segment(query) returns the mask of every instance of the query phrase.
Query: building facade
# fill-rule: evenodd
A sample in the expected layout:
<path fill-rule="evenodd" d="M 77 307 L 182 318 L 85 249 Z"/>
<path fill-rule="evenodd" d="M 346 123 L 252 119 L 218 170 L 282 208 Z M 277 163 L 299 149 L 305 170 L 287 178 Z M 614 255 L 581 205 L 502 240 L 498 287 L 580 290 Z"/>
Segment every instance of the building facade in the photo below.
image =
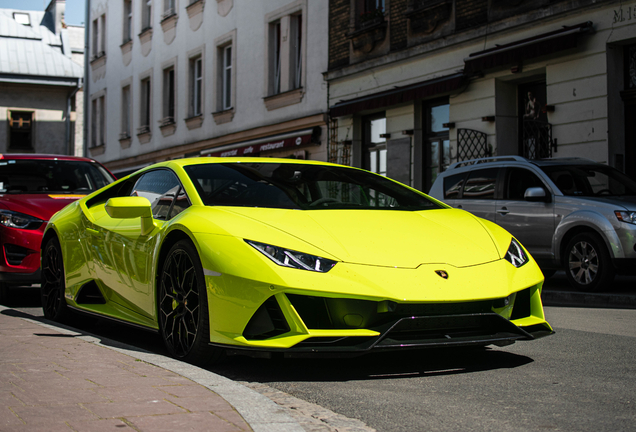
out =
<path fill-rule="evenodd" d="M 10 9 L 0 9 L 0 120 L 0 153 L 45 153 L 75 155 L 83 155 L 83 104 L 82 87 L 84 54 L 84 28 L 79 26 L 68 26 L 64 23 L 65 1 L 51 0 L 45 12 Z"/>
<path fill-rule="evenodd" d="M 118 175 L 154 162 L 187 156 L 266 156 L 327 159 L 327 86 L 321 74 L 328 68 L 328 0 L 277 0 L 241 2 L 230 0 L 91 0 L 89 31 L 90 60 L 87 72 L 88 104 L 86 117 L 89 130 L 87 144 L 88 155 L 98 159 Z"/>
<path fill-rule="evenodd" d="M 519 1 L 488 0 L 330 0 L 330 34 L 328 80 L 331 124 L 329 159 L 382 173 L 426 192 L 437 175 L 453 162 L 487 156 L 520 155 L 532 158 L 581 156 L 613 166 L 636 179 L 636 4 L 605 0 L 541 0 Z"/>

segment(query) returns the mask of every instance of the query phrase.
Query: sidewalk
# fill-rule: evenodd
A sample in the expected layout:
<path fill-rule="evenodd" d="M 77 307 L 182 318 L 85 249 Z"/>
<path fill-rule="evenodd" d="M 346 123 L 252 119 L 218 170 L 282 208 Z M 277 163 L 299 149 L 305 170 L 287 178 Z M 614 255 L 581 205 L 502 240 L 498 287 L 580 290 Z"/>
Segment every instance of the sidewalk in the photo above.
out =
<path fill-rule="evenodd" d="M 101 339 L 28 319 L 26 314 L 0 306 L 0 431 L 43 431 L 52 432 L 125 430 L 136 431 L 216 431 L 220 432 L 249 431 L 302 431 L 302 427 L 271 400 L 237 383 L 208 371 L 172 359 L 118 345 L 115 341 Z"/>

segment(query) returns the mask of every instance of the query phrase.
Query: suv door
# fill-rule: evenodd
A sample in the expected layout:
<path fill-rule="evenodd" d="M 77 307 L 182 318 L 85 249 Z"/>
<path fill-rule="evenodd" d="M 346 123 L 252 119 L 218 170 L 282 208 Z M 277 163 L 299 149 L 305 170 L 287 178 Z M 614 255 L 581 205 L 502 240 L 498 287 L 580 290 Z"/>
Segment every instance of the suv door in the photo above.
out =
<path fill-rule="evenodd" d="M 527 201 L 524 197 L 525 191 L 531 187 L 540 187 L 544 189 L 547 196 L 551 196 L 550 190 L 536 174 L 526 168 L 512 167 L 506 170 L 504 177 L 503 199 L 497 200 L 495 222 L 507 230 L 521 242 L 536 259 L 552 259 L 552 241 L 555 229 L 554 203 L 552 198 L 549 202 L 535 202 Z"/>

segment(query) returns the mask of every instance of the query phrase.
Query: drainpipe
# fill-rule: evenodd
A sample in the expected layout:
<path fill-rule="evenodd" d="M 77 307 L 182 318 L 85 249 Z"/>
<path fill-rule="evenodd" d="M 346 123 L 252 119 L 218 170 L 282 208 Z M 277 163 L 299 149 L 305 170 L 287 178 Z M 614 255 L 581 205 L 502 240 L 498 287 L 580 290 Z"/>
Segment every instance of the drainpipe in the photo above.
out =
<path fill-rule="evenodd" d="M 82 78 L 79 78 L 76 86 L 67 98 L 66 117 L 66 140 L 68 152 L 69 155 L 73 156 L 75 151 L 74 146 L 74 141 L 71 137 L 71 126 L 70 122 L 71 110 L 71 103 L 72 99 L 76 94 L 82 87 Z"/>
<path fill-rule="evenodd" d="M 84 97 L 83 118 L 84 122 L 83 127 L 83 152 L 82 156 L 88 157 L 88 127 L 89 123 L 88 119 L 89 105 L 89 86 L 90 80 L 88 75 L 90 54 L 89 50 L 90 8 L 90 0 L 85 0 L 85 19 L 84 26 L 85 30 L 84 53 Z"/>

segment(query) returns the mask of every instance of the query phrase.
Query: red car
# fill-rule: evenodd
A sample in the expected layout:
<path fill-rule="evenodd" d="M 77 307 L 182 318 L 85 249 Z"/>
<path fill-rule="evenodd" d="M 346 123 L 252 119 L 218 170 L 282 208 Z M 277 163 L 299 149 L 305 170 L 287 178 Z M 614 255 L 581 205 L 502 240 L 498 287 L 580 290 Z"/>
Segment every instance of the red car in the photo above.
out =
<path fill-rule="evenodd" d="M 52 215 L 70 203 L 114 181 L 115 177 L 104 167 L 96 161 L 87 158 L 59 155 L 17 154 L 0 154 L 0 301 L 5 301 L 9 285 L 27 285 L 40 282 L 40 250 L 42 237 L 46 224 Z"/>

